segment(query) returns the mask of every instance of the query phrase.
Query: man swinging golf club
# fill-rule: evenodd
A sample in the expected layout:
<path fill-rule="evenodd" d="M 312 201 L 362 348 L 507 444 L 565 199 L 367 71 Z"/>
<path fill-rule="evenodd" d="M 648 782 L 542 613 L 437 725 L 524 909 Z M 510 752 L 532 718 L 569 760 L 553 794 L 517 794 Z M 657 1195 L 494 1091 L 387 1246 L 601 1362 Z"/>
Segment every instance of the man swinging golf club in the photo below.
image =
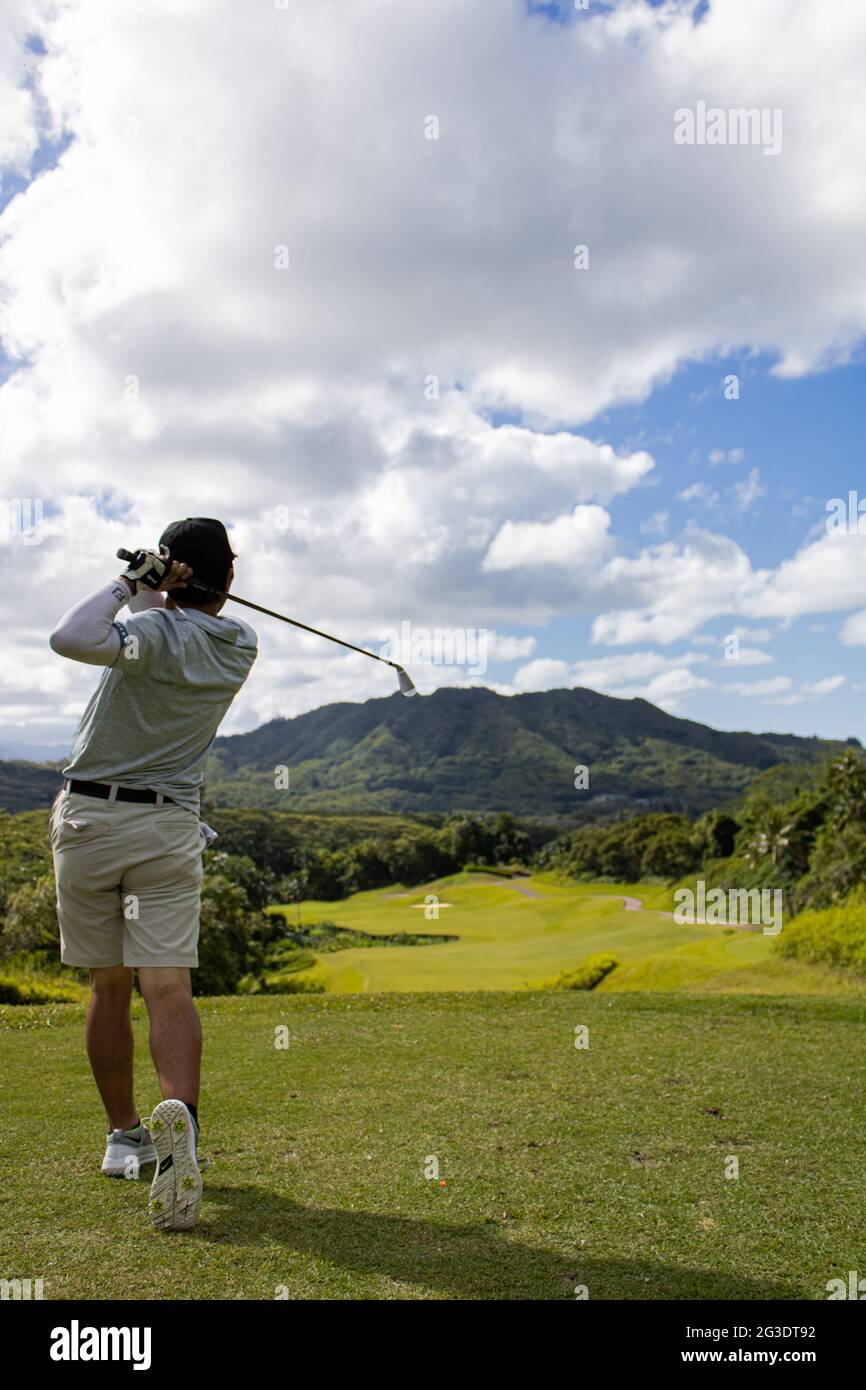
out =
<path fill-rule="evenodd" d="M 233 578 L 233 552 L 223 523 L 209 518 L 186 518 L 165 528 L 159 550 L 138 552 L 122 575 L 68 611 L 50 637 L 50 646 L 60 656 L 106 668 L 82 718 L 50 819 L 63 963 L 90 969 L 92 991 L 87 1021 L 87 1053 L 111 1129 L 101 1171 L 111 1176 L 138 1176 L 139 1164 L 157 1162 L 149 1204 L 156 1227 L 186 1230 L 196 1222 L 203 1186 L 197 1154 L 201 1029 L 191 990 L 190 971 L 197 963 L 203 849 L 213 834 L 199 819 L 203 764 L 219 725 L 257 657 L 257 634 L 237 617 L 219 616 Z M 129 1012 L 135 969 L 149 1015 L 151 1051 L 163 1099 L 145 1125 L 133 1099 L 133 1041 Z M 127 604 L 131 615 L 119 622 L 118 613 Z"/>

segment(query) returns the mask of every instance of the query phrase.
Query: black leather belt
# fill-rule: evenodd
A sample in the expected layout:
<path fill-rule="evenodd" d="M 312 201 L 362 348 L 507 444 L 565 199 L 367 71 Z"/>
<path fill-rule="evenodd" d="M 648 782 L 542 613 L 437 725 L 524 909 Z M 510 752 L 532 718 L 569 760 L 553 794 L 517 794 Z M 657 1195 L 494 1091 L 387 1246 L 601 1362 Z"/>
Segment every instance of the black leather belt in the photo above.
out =
<path fill-rule="evenodd" d="M 66 780 L 63 786 L 71 792 L 107 800 L 111 797 L 112 784 L 74 780 Z M 118 786 L 115 799 L 119 801 L 156 804 L 160 794 L 148 789 L 135 789 Z M 177 804 L 173 799 L 162 794 L 163 801 L 172 804 Z"/>

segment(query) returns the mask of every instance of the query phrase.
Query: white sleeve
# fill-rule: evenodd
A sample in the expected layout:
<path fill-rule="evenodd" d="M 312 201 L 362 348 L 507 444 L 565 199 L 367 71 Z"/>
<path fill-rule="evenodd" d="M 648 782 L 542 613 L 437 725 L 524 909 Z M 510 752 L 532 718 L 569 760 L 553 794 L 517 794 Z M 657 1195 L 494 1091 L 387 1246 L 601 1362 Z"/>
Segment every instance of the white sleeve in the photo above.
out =
<path fill-rule="evenodd" d="M 114 623 L 117 614 L 131 599 L 131 591 L 124 580 L 116 579 L 76 605 L 66 613 L 50 636 L 49 643 L 53 651 L 65 657 L 90 664 L 108 666 L 115 662 L 121 649 L 121 635 Z"/>
<path fill-rule="evenodd" d="M 131 613 L 136 613 L 148 610 L 155 607 L 164 607 L 167 594 L 163 591 L 156 591 L 145 588 L 134 595 L 130 595 L 128 606 Z"/>

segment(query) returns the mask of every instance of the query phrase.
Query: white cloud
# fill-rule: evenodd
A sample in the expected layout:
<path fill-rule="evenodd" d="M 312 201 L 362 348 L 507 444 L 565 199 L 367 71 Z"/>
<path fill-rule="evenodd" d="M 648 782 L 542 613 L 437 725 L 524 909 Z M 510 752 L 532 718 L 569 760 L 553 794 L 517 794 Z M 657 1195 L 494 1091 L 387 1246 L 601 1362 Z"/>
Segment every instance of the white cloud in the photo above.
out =
<path fill-rule="evenodd" d="M 801 688 L 803 694 L 807 696 L 818 696 L 832 692 L 840 688 L 844 684 L 846 679 L 844 675 L 839 674 L 834 676 L 828 677 L 813 683 L 804 683 Z"/>
<path fill-rule="evenodd" d="M 793 682 L 791 678 L 782 676 L 763 681 L 747 683 L 733 683 L 726 685 L 724 689 L 754 699 L 759 699 L 768 705 L 795 706 L 833 692 L 841 687 L 845 681 L 843 674 L 821 679 L 813 683 L 802 683 L 798 690 L 792 690 Z"/>
<path fill-rule="evenodd" d="M 43 0 L 4 0 L 3 11 L 0 21 L 0 108 L 3 112 L 3 119 L 0 123 L 0 192 L 4 191 L 4 172 L 26 175 L 42 134 L 49 134 L 32 80 L 37 67 L 37 56 L 25 47 L 28 35 L 43 23 L 50 8 Z"/>
<path fill-rule="evenodd" d="M 532 625 L 559 613 L 597 612 L 596 641 L 674 643 L 723 613 L 758 619 L 862 606 L 862 550 L 820 539 L 774 570 L 755 570 L 733 540 L 706 535 L 620 555 L 601 507 L 651 478 L 652 457 L 566 433 L 620 402 L 642 400 L 681 365 L 738 346 L 776 356 L 786 376 L 845 360 L 866 327 L 862 69 L 866 50 L 866 8 L 857 0 L 835 0 L 830 38 L 825 8 L 805 0 L 726 0 L 694 27 L 686 6 L 621 4 L 565 28 L 528 17 L 523 1 L 447 0 L 425 7 L 394 0 L 323 0 L 282 10 L 218 0 L 155 0 L 144 8 L 76 0 L 7 0 L 0 21 L 0 96 L 7 111 L 0 160 L 23 171 L 41 132 L 73 138 L 58 164 L 12 201 L 0 221 L 0 333 L 18 368 L 0 390 L 5 494 L 46 498 L 46 541 L 24 552 L 0 545 L 1 610 L 9 640 L 27 612 L 24 651 L 36 655 L 67 597 L 72 565 L 83 593 L 113 571 L 116 544 L 154 539 L 168 518 L 203 512 L 226 515 L 241 553 L 237 590 L 363 642 L 405 617 L 431 625 Z M 270 660 L 257 666 L 237 719 L 383 692 L 381 672 L 262 622 Z M 784 155 L 675 146 L 672 113 L 700 93 L 785 108 Z M 20 42 L 29 28 L 42 33 L 48 57 L 25 52 Z M 573 270 L 573 247 L 590 243 L 591 269 Z M 68 670 L 72 706 L 93 680 Z M 290 270 L 274 269 L 274 247 L 289 246 Z M 429 112 L 439 115 L 440 140 L 423 138 Z M 493 428 L 491 409 L 526 422 Z M 826 121 L 844 90 L 846 121 Z M 290 509 L 285 531 L 273 522 L 277 505 Z M 439 398 L 424 396 L 430 374 L 439 377 Z"/>
<path fill-rule="evenodd" d="M 123 359 L 148 382 L 140 427 L 153 442 L 165 426 L 167 396 L 209 386 L 212 399 L 229 384 L 233 400 L 269 366 L 272 378 L 344 374 L 376 381 L 396 361 L 464 383 L 475 401 L 575 424 L 620 399 L 640 399 L 682 361 L 737 343 L 778 351 L 786 375 L 844 355 L 866 323 L 855 286 L 864 221 L 855 88 L 847 87 L 846 121 L 817 136 L 847 74 L 856 82 L 866 42 L 866 22 L 859 0 L 836 0 L 835 23 L 846 44 L 829 51 L 811 0 L 726 0 L 694 27 L 688 12 L 626 5 L 563 29 L 528 17 L 522 4 L 503 5 L 492 22 L 487 0 L 443 0 L 419 16 L 401 0 L 321 0 L 317 5 L 241 10 L 224 0 L 153 3 L 144 24 L 122 6 L 71 3 L 44 29 L 52 53 L 40 66 L 41 87 L 53 113 L 78 139 L 44 189 L 12 212 L 4 266 L 15 288 L 4 318 L 11 337 L 38 355 L 87 344 L 95 356 L 74 366 L 76 388 L 86 387 L 81 426 L 109 410 L 112 377 Z M 770 90 L 789 118 L 784 158 L 767 162 L 757 149 L 680 148 L 672 139 L 673 111 L 697 90 L 760 93 Z M 570 268 L 586 184 L 593 188 L 592 268 L 584 273 Z M 273 246 L 290 243 L 291 269 L 281 277 L 273 270 Z M 423 139 L 427 105 L 438 107 L 439 140 Z M 598 122 L 598 91 L 614 86 L 618 100 Z M 639 222 L 622 220 L 622 202 L 642 208 Z M 65 228 L 61 245 L 48 241 L 59 220 Z"/>
<path fill-rule="evenodd" d="M 631 653 L 575 662 L 573 669 L 574 683 L 602 691 L 616 691 L 621 687 L 669 672 L 673 669 L 685 668 L 708 661 L 707 654 L 687 652 L 676 657 L 670 657 L 658 652 L 639 651 Z"/>
<path fill-rule="evenodd" d="M 565 687 L 571 685 L 569 664 L 564 660 L 539 658 L 520 668 L 514 675 L 513 684 L 515 689 L 522 692 L 544 690 L 557 687 Z"/>
<path fill-rule="evenodd" d="M 765 643 L 773 640 L 773 634 L 769 628 L 748 628 L 741 625 L 735 625 L 731 630 L 732 634 L 740 640 L 750 640 L 759 643 Z"/>
<path fill-rule="evenodd" d="M 759 649 L 743 647 L 739 649 L 736 658 L 725 659 L 719 664 L 727 666 L 733 661 L 739 666 L 753 666 L 771 663 L 774 659 L 771 655 Z"/>
<path fill-rule="evenodd" d="M 773 696 L 789 690 L 793 683 L 791 678 L 786 676 L 780 676 L 760 681 L 748 682 L 732 682 L 725 685 L 724 690 L 748 697 L 762 697 Z"/>
<path fill-rule="evenodd" d="M 657 652 L 643 651 L 591 660 L 583 660 L 570 664 L 560 660 L 538 659 L 517 670 L 514 679 L 514 687 L 519 690 L 539 690 L 559 686 L 570 688 L 580 686 L 625 698 L 644 698 L 670 711 L 680 708 L 685 697 L 699 690 L 709 688 L 711 682 L 695 674 L 689 667 L 708 660 L 704 653 L 687 652 L 675 657 L 667 657 Z"/>
<path fill-rule="evenodd" d="M 746 554 L 732 539 L 693 527 L 681 543 L 669 542 L 643 550 L 635 557 L 615 556 L 596 576 L 595 592 L 602 611 L 593 624 L 593 640 L 613 646 L 648 640 L 665 644 L 692 637 L 706 622 L 723 615 L 739 615 L 748 619 L 775 618 L 788 622 L 807 613 L 839 611 L 862 602 L 866 538 L 843 533 L 823 534 L 773 570 L 754 570 Z M 850 645 L 852 634 L 860 631 L 855 614 L 846 630 Z"/>
<path fill-rule="evenodd" d="M 640 523 L 640 534 L 659 536 L 665 535 L 667 530 L 670 518 L 669 512 L 665 510 L 661 510 L 654 513 Z"/>
<path fill-rule="evenodd" d="M 634 557 L 615 556 L 597 576 L 598 605 L 606 609 L 593 621 L 592 640 L 610 645 L 622 645 L 645 640 L 666 644 L 689 637 L 711 618 L 734 611 L 753 574 L 747 555 L 731 539 L 693 528 L 681 543 L 667 542 L 644 550 Z"/>
<path fill-rule="evenodd" d="M 719 501 L 719 495 L 709 487 L 706 483 L 698 481 L 677 493 L 678 499 L 685 502 L 695 501 L 707 506 L 717 505 Z"/>
<path fill-rule="evenodd" d="M 809 613 L 840 611 L 862 602 L 864 557 L 866 553 L 865 537 L 841 533 L 825 534 L 804 546 L 789 560 L 785 561 L 774 570 L 757 571 L 744 592 L 740 610 L 746 617 L 791 619 Z"/>
<path fill-rule="evenodd" d="M 502 664 L 529 656 L 534 652 L 538 640 L 533 636 L 519 637 L 494 631 L 488 631 L 486 637 L 486 648 L 488 659 Z"/>
<path fill-rule="evenodd" d="M 849 616 L 842 625 L 839 636 L 842 644 L 848 646 L 861 646 L 866 645 L 866 610 L 862 610 Z"/>
<path fill-rule="evenodd" d="M 708 460 L 711 466 L 717 466 L 721 464 L 729 464 L 734 465 L 742 463 L 746 457 L 746 451 L 742 448 L 738 447 L 727 450 L 717 448 L 710 451 L 708 455 Z"/>
<path fill-rule="evenodd" d="M 643 691 L 639 692 L 645 698 L 671 713 L 679 711 L 682 707 L 684 698 L 699 690 L 708 688 L 712 683 L 688 670 L 675 669 L 652 678 Z"/>
<path fill-rule="evenodd" d="M 482 562 L 482 570 L 497 571 L 540 566 L 568 566 L 578 571 L 585 571 L 597 566 L 611 549 L 609 534 L 610 516 L 603 508 L 596 506 L 578 506 L 570 516 L 561 516 L 548 523 L 532 522 L 506 522 L 493 540 Z"/>
<path fill-rule="evenodd" d="M 641 698 L 649 701 L 670 713 L 678 713 L 683 709 L 688 697 L 697 692 L 711 687 L 712 682 L 679 665 L 673 664 L 669 669 L 651 677 L 648 681 L 641 684 L 620 687 L 611 692 L 620 698 Z"/>
<path fill-rule="evenodd" d="M 758 500 L 766 494 L 766 486 L 761 483 L 759 469 L 752 468 L 746 479 L 735 484 L 732 489 L 735 504 L 740 511 L 750 510 Z"/>

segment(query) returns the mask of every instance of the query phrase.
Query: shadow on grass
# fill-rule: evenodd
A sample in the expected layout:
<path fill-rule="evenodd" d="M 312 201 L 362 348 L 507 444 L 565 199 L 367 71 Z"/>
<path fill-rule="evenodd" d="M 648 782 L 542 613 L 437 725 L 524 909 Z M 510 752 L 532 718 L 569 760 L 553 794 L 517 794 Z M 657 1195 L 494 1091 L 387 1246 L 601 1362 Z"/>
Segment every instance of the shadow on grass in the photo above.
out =
<path fill-rule="evenodd" d="M 304 1207 L 291 1199 L 255 1186 L 223 1187 L 208 1185 L 207 1208 L 221 1213 L 215 1223 L 198 1227 L 189 1236 L 208 1243 L 239 1246 L 278 1241 L 289 1251 L 331 1261 L 333 1265 L 368 1275 L 378 1275 L 460 1299 L 574 1299 L 577 1285 L 586 1285 L 591 1299 L 692 1300 L 792 1300 L 806 1297 L 800 1288 L 700 1269 L 633 1259 L 592 1258 L 579 1253 L 569 1256 L 507 1238 L 494 1223 L 447 1224 L 367 1211 Z"/>

